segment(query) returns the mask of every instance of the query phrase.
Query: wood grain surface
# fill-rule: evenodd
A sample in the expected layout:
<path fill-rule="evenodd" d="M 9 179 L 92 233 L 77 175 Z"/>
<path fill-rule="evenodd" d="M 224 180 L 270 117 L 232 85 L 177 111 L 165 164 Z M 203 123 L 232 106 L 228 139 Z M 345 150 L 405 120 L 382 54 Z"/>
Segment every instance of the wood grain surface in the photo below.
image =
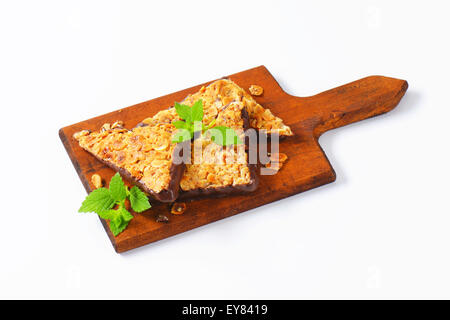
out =
<path fill-rule="evenodd" d="M 295 97 L 284 92 L 274 78 L 263 65 L 255 68 L 227 76 L 247 91 L 252 83 L 264 87 L 264 94 L 254 99 L 264 107 L 271 109 L 275 115 L 281 117 L 294 132 L 294 136 L 281 141 L 279 151 L 288 155 L 288 160 L 276 175 L 260 176 L 260 182 L 257 190 L 251 194 L 229 196 L 225 198 L 207 198 L 189 202 L 185 213 L 181 215 L 170 215 L 170 205 L 152 201 L 152 208 L 145 213 L 135 214 L 127 229 L 116 237 L 111 233 L 107 221 L 101 220 L 115 249 L 119 253 L 219 220 L 293 195 L 334 181 L 336 176 L 334 171 L 318 142 L 319 136 L 326 131 L 368 118 L 388 112 L 396 106 L 407 90 L 408 85 L 406 81 L 382 76 L 372 76 L 308 97 Z M 76 170 L 87 192 L 92 190 L 91 177 L 95 172 L 108 182 L 115 172 L 84 151 L 72 137 L 75 132 L 85 129 L 97 130 L 105 123 L 123 120 L 126 128 L 132 128 L 145 118 L 153 115 L 158 111 L 167 108 L 209 82 L 84 121 L 60 129 L 59 135 Z M 155 222 L 157 214 L 164 214 L 170 219 L 169 223 Z"/>

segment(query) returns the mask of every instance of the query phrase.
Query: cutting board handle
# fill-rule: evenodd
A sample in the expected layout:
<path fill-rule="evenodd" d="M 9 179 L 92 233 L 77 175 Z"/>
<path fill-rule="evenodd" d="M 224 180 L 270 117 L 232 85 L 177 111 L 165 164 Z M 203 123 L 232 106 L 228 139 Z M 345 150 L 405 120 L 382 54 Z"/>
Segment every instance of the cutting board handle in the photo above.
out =
<path fill-rule="evenodd" d="M 302 98 L 309 110 L 314 116 L 315 120 L 312 125 L 313 134 L 317 138 L 323 133 L 329 130 L 336 128 L 390 111 L 398 104 L 408 87 L 407 81 L 398 79 L 381 76 L 370 76 L 327 91 L 321 93 L 310 97 Z"/>

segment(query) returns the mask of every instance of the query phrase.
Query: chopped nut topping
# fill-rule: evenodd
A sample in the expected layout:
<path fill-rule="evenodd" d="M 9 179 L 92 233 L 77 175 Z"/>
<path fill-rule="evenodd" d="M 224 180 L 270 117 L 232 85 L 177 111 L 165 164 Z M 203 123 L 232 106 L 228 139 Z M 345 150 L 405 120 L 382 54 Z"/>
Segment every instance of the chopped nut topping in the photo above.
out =
<path fill-rule="evenodd" d="M 123 121 L 119 121 L 121 120 L 114 122 L 111 127 L 111 129 L 122 128 L 123 128 Z"/>
<path fill-rule="evenodd" d="M 78 140 L 80 137 L 84 136 L 89 135 L 90 131 L 89 133 L 89 130 L 84 130 L 74 133 L 73 137 Z"/>
<path fill-rule="evenodd" d="M 98 174 L 93 174 L 91 178 L 91 181 L 95 189 L 101 188 L 102 186 L 103 185 L 101 176 Z"/>
<path fill-rule="evenodd" d="M 105 123 L 101 128 L 101 131 L 106 131 L 111 129 L 111 125 L 109 123 Z"/>
<path fill-rule="evenodd" d="M 171 138 L 173 133 L 176 129 L 172 124 L 168 123 L 142 127 L 137 127 L 132 130 L 122 129 L 118 127 L 122 122 L 118 121 L 112 126 L 116 129 L 102 132 L 85 133 L 77 135 L 77 139 L 81 147 L 88 151 L 101 160 L 106 162 L 111 165 L 125 169 L 137 180 L 138 180 L 149 189 L 157 193 L 168 189 L 171 178 L 170 170 L 172 165 L 172 156 L 176 144 L 171 143 Z M 168 146 L 163 150 L 155 150 L 164 144 Z"/>
<path fill-rule="evenodd" d="M 249 88 L 249 92 L 254 96 L 259 96 L 263 94 L 263 88 L 261 86 L 255 85 L 251 85 Z"/>
<path fill-rule="evenodd" d="M 156 222 L 168 223 L 169 221 L 168 217 L 167 216 L 162 214 L 158 214 L 156 218 Z"/>
<path fill-rule="evenodd" d="M 180 215 L 184 213 L 186 209 L 186 204 L 181 202 L 179 203 L 174 203 L 171 209 L 171 213 L 176 215 Z"/>

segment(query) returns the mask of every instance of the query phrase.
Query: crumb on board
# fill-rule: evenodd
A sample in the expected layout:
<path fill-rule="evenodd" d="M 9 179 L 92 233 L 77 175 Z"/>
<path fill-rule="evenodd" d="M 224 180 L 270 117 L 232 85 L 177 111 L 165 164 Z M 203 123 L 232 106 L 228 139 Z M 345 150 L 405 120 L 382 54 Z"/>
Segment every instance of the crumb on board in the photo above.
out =
<path fill-rule="evenodd" d="M 168 223 L 169 221 L 168 217 L 167 216 L 162 214 L 158 214 L 156 218 L 156 222 Z"/>
<path fill-rule="evenodd" d="M 100 175 L 98 174 L 93 174 L 91 178 L 91 181 L 95 189 L 101 188 L 102 186 L 102 179 Z"/>
<path fill-rule="evenodd" d="M 171 209 L 171 213 L 177 215 L 183 214 L 185 212 L 186 208 L 186 204 L 182 202 L 178 202 L 180 203 L 174 203 Z"/>
<path fill-rule="evenodd" d="M 286 154 L 282 153 L 274 153 L 272 154 L 268 154 L 270 158 L 270 160 L 265 166 L 266 168 L 271 169 L 277 172 L 281 169 L 284 163 L 285 162 L 286 162 L 288 158 Z"/>
<path fill-rule="evenodd" d="M 282 153 L 273 153 L 269 155 L 270 157 L 270 162 L 275 162 L 284 163 L 288 158 L 286 154 Z"/>
<path fill-rule="evenodd" d="M 249 93 L 250 91 L 251 95 L 255 96 L 259 96 L 263 94 L 263 88 L 261 86 L 255 85 L 251 85 L 249 88 Z"/>

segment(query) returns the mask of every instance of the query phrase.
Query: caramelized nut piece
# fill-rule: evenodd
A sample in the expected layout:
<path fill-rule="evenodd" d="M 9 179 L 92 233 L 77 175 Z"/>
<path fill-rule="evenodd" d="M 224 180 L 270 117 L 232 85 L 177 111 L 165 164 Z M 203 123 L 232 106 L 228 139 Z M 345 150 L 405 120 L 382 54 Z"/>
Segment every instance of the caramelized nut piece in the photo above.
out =
<path fill-rule="evenodd" d="M 73 137 L 78 140 L 80 137 L 88 135 L 90 132 L 87 130 L 84 130 L 74 133 Z"/>
<path fill-rule="evenodd" d="M 117 121 L 113 123 L 111 127 L 111 129 L 122 128 L 123 128 L 123 121 Z"/>
<path fill-rule="evenodd" d="M 93 174 L 91 178 L 91 181 L 93 185 L 95 188 L 96 189 L 101 188 L 102 186 L 102 179 L 100 175 L 98 174 Z"/>
<path fill-rule="evenodd" d="M 266 168 L 271 168 L 275 170 L 280 170 L 283 165 L 283 163 L 281 162 L 270 162 L 266 164 Z"/>
<path fill-rule="evenodd" d="M 168 161 L 166 160 L 162 160 L 156 159 L 152 161 L 151 166 L 155 168 L 163 167 L 163 166 L 167 165 Z"/>
<path fill-rule="evenodd" d="M 223 105 L 225 105 L 225 106 L 232 102 L 233 100 L 233 98 L 231 97 L 223 97 L 222 100 Z"/>
<path fill-rule="evenodd" d="M 187 204 L 179 202 L 181 203 L 174 203 L 173 207 L 172 205 L 171 213 L 177 215 L 183 214 L 185 212 L 186 208 L 186 205 Z"/>
<path fill-rule="evenodd" d="M 282 153 L 274 153 L 270 155 L 270 162 L 275 162 L 284 163 L 288 158 L 286 154 Z"/>
<path fill-rule="evenodd" d="M 167 223 L 169 222 L 169 220 L 167 216 L 162 214 L 158 214 L 156 218 L 156 222 L 160 222 Z"/>
<path fill-rule="evenodd" d="M 280 170 L 283 165 L 283 163 L 277 163 L 279 162 L 270 163 L 270 162 L 265 165 L 266 168 L 272 170 L 276 173 Z"/>
<path fill-rule="evenodd" d="M 274 154 L 270 154 L 270 161 L 264 166 L 267 168 L 273 170 L 277 172 L 282 168 L 283 164 L 288 158 L 286 154 L 282 153 L 272 153 Z"/>
<path fill-rule="evenodd" d="M 251 85 L 249 88 L 249 93 L 250 91 L 251 95 L 255 96 L 259 96 L 263 94 L 263 88 L 261 86 L 255 85 Z"/>
<path fill-rule="evenodd" d="M 154 150 L 159 151 L 165 150 L 169 147 L 169 143 L 167 141 L 163 141 L 162 143 L 154 148 Z"/>
<path fill-rule="evenodd" d="M 111 129 L 111 125 L 109 123 L 105 123 L 101 128 L 102 133 L 103 132 Z"/>

